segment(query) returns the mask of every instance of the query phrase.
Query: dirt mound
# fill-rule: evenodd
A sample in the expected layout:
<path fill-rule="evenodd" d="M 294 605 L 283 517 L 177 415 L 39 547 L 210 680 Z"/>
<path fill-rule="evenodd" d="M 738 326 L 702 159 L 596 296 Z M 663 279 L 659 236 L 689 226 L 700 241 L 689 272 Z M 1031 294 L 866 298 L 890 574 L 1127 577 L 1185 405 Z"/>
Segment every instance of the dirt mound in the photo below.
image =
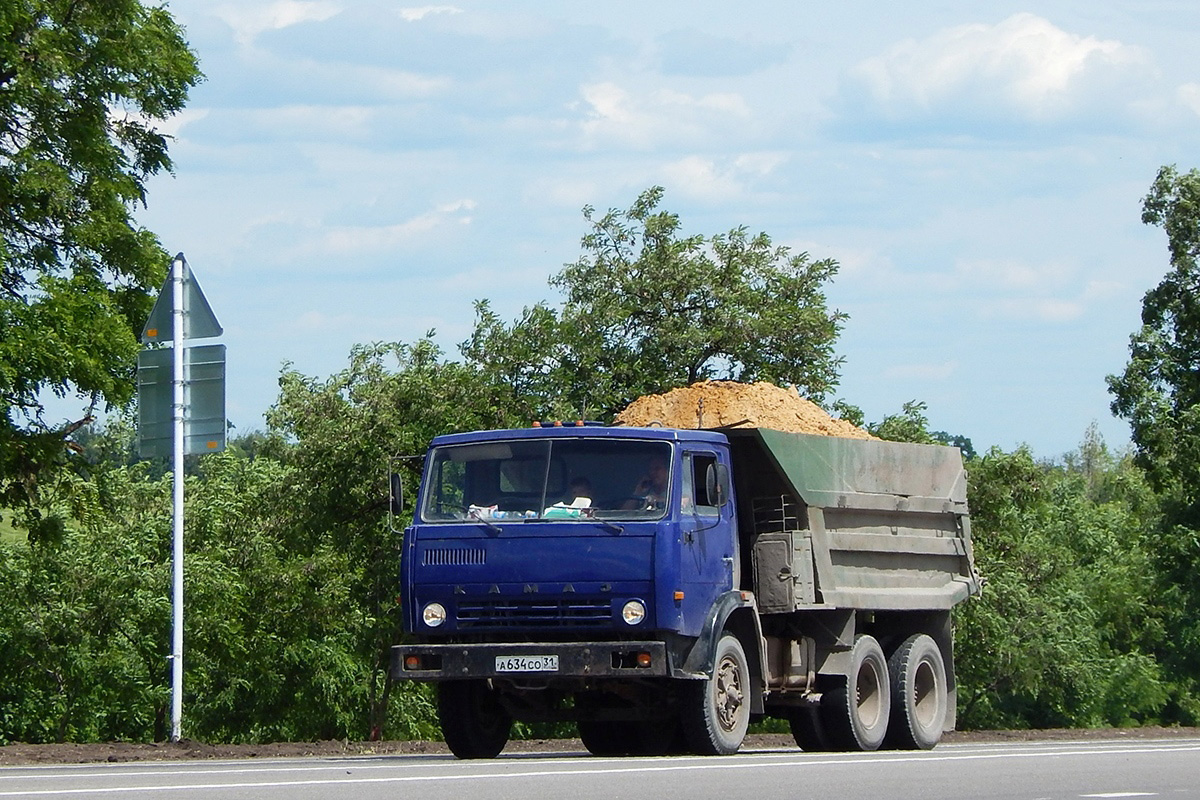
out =
<path fill-rule="evenodd" d="M 782 388 L 766 382 L 747 384 L 730 381 L 709 381 L 697 383 L 659 395 L 650 395 L 639 398 L 616 416 L 615 425 L 642 426 L 657 424 L 667 427 L 690 429 L 730 426 L 767 428 L 788 432 L 816 434 L 849 438 L 870 439 L 875 437 L 846 421 L 833 418 L 814 403 L 802 397 L 794 390 Z"/>

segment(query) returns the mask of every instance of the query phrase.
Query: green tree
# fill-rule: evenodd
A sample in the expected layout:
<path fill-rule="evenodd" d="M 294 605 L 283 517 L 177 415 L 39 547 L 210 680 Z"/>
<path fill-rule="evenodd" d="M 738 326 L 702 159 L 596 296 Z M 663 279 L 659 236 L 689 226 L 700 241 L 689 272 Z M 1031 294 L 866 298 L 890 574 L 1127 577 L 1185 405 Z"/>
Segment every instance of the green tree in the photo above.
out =
<path fill-rule="evenodd" d="M 1166 631 L 1156 586 L 1151 537 L 1156 525 L 1155 504 L 1139 470 L 1127 459 L 1090 454 L 1090 470 L 1038 463 L 1025 448 L 1009 454 L 994 449 L 969 464 L 972 527 L 977 563 L 987 582 L 982 596 L 956 610 L 956 660 L 958 668 L 960 725 L 966 728 L 1088 727 L 1102 725 L 1133 725 L 1160 721 L 1175 688 L 1156 656 Z"/>
<path fill-rule="evenodd" d="M 408 723 L 394 712 L 393 685 L 389 672 L 390 650 L 402 634 L 397 596 L 401 535 L 389 527 L 387 470 L 402 471 L 406 487 L 418 486 L 423 456 L 435 434 L 514 423 L 502 403 L 495 404 L 478 373 L 462 364 L 446 361 L 428 338 L 411 345 L 383 344 L 354 347 L 348 368 L 326 380 L 313 379 L 285 368 L 278 402 L 267 415 L 270 431 L 290 443 L 280 456 L 290 471 L 281 491 L 288 498 L 286 522 L 294 552 L 310 552 L 323 547 L 345 555 L 351 596 L 357 601 L 363 621 L 353 647 L 363 669 L 360 695 L 370 721 L 358 735 L 381 736 L 390 719 L 402 726 Z M 405 684 L 403 702 L 429 705 L 422 689 Z"/>
<path fill-rule="evenodd" d="M 679 215 L 660 209 L 664 189 L 655 186 L 643 192 L 627 211 L 613 209 L 599 217 L 590 205 L 582 210 L 590 230 L 582 239 L 583 254 L 549 281 L 566 296 L 559 312 L 541 304 L 528 309 L 512 326 L 503 325 L 484 303 L 477 307 L 477 329 L 461 350 L 470 363 L 525 397 L 539 398 L 543 408 L 563 408 L 570 414 L 606 417 L 636 398 L 713 377 L 745 381 L 765 380 L 795 386 L 805 395 L 820 402 L 837 384 L 840 361 L 833 348 L 846 315 L 828 310 L 822 286 L 836 274 L 838 264 L 830 259 L 815 260 L 774 244 L 766 233 L 751 235 L 745 226 L 714 236 L 684 235 Z"/>
<path fill-rule="evenodd" d="M 170 167 L 166 137 L 153 126 L 183 108 L 189 90 L 202 77 L 182 32 L 164 8 L 147 6 L 138 0 L 9 0 L 0 11 L 0 412 L 0 506 L 26 508 L 30 532 L 34 537 L 59 524 L 40 521 L 37 482 L 62 458 L 66 436 L 87 422 L 100 405 L 123 407 L 133 396 L 137 335 L 150 309 L 149 293 L 163 280 L 167 258 L 154 235 L 135 224 L 131 211 L 144 200 L 147 178 Z M 46 393 L 79 397 L 81 409 L 75 421 L 55 423 L 44 418 L 40 399 Z"/>
<path fill-rule="evenodd" d="M 1200 624 L 1200 368 L 1200 183 L 1200 171 L 1179 172 L 1174 166 L 1162 167 L 1143 202 L 1142 220 L 1166 231 L 1171 266 L 1161 282 L 1143 296 L 1141 328 L 1130 337 L 1130 360 L 1122 374 L 1108 377 L 1113 412 L 1130 423 L 1136 458 L 1165 502 L 1165 516 L 1154 547 L 1160 580 L 1159 594 L 1170 614 L 1173 637 L 1165 644 L 1163 658 L 1182 685 L 1172 708 L 1180 721 L 1200 719 Z"/>
<path fill-rule="evenodd" d="M 873 435 L 885 440 L 923 444 L 936 444 L 941 443 L 933 434 L 928 431 L 927 406 L 925 402 L 913 400 L 903 403 L 901 414 L 886 415 L 880 422 L 867 425 L 867 431 Z"/>
<path fill-rule="evenodd" d="M 1167 232 L 1171 268 L 1160 283 L 1144 295 L 1142 307 L 1142 327 L 1130 337 L 1130 360 L 1121 376 L 1108 376 L 1113 412 L 1130 422 L 1137 458 L 1158 489 L 1172 494 L 1181 503 L 1192 506 L 1200 496 L 1200 371 L 1195 367 L 1200 361 L 1200 221 L 1200 170 L 1181 174 L 1173 167 L 1162 167 L 1143 203 L 1142 222 L 1159 226 Z"/>
<path fill-rule="evenodd" d="M 230 452 L 204 456 L 187 483 L 184 731 L 187 736 L 207 741 L 255 741 L 361 737 L 367 729 L 373 662 L 362 657 L 363 645 L 375 633 L 357 582 L 360 566 L 329 537 L 313 540 L 293 508 L 291 468 L 270 456 L 248 457 Z M 44 741 L 148 740 L 165 738 L 169 697 L 171 478 L 153 476 L 150 463 L 123 464 L 99 458 L 84 478 L 66 470 L 55 479 L 77 484 L 53 510 L 68 521 L 60 542 L 0 543 L 0 688 L 0 740 Z M 404 733 L 428 735 L 433 724 L 427 700 L 417 693 L 395 726 Z M 132 432 L 121 425 L 96 432 L 89 445 L 98 451 L 125 452 Z"/>
<path fill-rule="evenodd" d="M 923 444 L 939 444 L 959 447 L 964 459 L 972 459 L 977 455 L 971 440 L 966 436 L 928 430 L 927 406 L 926 402 L 913 400 L 904 402 L 901 413 L 887 415 L 879 422 L 866 425 L 866 430 L 873 435 L 885 440 Z M 856 408 L 840 401 L 834 407 L 843 412 L 843 419 L 848 411 L 851 417 L 861 421 L 855 424 L 861 424 L 862 412 Z"/>

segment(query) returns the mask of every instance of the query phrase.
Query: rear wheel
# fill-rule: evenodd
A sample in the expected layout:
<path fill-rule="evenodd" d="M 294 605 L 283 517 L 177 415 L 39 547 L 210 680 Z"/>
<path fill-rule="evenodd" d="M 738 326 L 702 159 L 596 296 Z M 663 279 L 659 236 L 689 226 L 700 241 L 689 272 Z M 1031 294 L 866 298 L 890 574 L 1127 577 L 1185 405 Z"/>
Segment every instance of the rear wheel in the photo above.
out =
<path fill-rule="evenodd" d="M 713 675 L 707 680 L 693 682 L 686 688 L 684 706 L 681 718 L 684 734 L 692 751 L 702 755 L 724 755 L 736 753 L 743 742 L 749 722 L 751 691 L 749 666 L 743 649 L 736 637 L 725 633 L 718 642 L 715 655 Z"/>
<path fill-rule="evenodd" d="M 831 745 L 834 749 L 870 751 L 878 749 L 883 743 L 887 731 L 891 704 L 887 662 L 881 647 L 871 635 L 861 635 L 856 638 L 850 653 L 850 664 L 841 680 L 835 679 L 830 689 L 824 693 L 821 702 L 821 718 Z"/>
<path fill-rule="evenodd" d="M 494 758 L 502 751 L 509 738 L 513 721 L 488 680 L 463 680 L 438 683 L 438 714 L 445 742 L 453 754 L 461 759 Z"/>
<path fill-rule="evenodd" d="M 802 750 L 810 752 L 823 752 L 831 749 L 818 708 L 814 706 L 797 708 L 790 711 L 788 718 L 792 736 L 796 743 Z"/>
<path fill-rule="evenodd" d="M 623 756 L 634 755 L 653 756 L 677 754 L 687 752 L 687 745 L 678 718 L 673 718 L 630 721 L 582 720 L 576 722 L 580 737 L 586 749 L 595 756 Z"/>
<path fill-rule="evenodd" d="M 637 747 L 636 751 L 637 755 L 654 756 L 683 754 L 689 752 L 687 741 L 679 719 L 674 717 L 666 719 L 643 720 L 635 724 L 634 731 Z"/>
<path fill-rule="evenodd" d="M 630 748 L 632 743 L 625 723 L 603 720 L 579 720 L 577 724 L 578 731 L 585 748 L 592 754 L 598 756 L 618 756 L 627 755 L 632 752 Z"/>
<path fill-rule="evenodd" d="M 889 659 L 888 668 L 891 679 L 891 721 L 887 735 L 888 746 L 901 749 L 931 749 L 940 741 L 948 708 L 948 695 L 945 663 L 936 642 L 929 635 L 917 634 L 906 639 Z"/>

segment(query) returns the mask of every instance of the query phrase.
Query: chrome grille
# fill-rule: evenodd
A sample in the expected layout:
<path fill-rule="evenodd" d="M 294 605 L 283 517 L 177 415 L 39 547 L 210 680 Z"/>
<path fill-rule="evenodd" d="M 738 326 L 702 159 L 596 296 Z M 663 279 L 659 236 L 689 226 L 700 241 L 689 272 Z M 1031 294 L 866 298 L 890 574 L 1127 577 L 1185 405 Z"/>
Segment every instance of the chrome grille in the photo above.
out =
<path fill-rule="evenodd" d="M 472 566 L 486 564 L 486 551 L 481 548 L 431 548 L 423 551 L 422 566 Z"/>
<path fill-rule="evenodd" d="M 457 610 L 457 623 L 459 628 L 486 627 L 597 627 L 608 625 L 612 618 L 612 607 L 610 598 L 587 598 L 557 599 L 543 598 L 509 598 L 470 602 L 459 602 Z"/>

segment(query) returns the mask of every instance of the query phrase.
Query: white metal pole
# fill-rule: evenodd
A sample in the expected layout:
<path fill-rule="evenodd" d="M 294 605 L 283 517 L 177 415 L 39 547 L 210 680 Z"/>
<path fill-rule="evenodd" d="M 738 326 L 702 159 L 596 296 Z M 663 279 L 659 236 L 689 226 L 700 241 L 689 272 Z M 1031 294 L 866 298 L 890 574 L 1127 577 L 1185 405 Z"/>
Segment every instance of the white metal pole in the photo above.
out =
<path fill-rule="evenodd" d="M 184 259 L 181 252 L 172 262 L 173 322 L 173 513 L 173 627 L 171 660 L 172 668 L 172 688 L 171 741 L 178 742 L 181 737 L 183 673 L 183 554 L 184 512 L 184 362 Z"/>

